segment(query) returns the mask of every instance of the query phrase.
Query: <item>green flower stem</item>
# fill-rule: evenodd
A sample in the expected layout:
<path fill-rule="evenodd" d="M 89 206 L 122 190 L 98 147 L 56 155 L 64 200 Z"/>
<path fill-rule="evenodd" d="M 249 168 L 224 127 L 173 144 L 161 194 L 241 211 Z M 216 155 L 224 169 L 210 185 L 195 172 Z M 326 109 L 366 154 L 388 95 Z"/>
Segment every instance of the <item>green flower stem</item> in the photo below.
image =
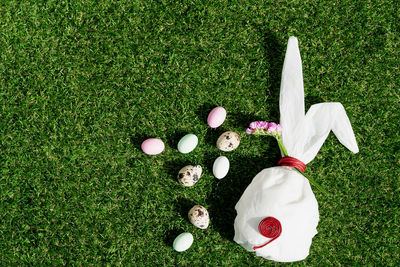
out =
<path fill-rule="evenodd" d="M 288 153 L 282 142 L 281 138 L 278 136 L 279 137 L 275 137 L 278 142 L 278 145 L 282 153 L 285 157 L 288 156 Z"/>
<path fill-rule="evenodd" d="M 298 172 L 308 179 L 310 183 L 316 187 L 319 190 L 323 193 L 327 195 L 328 195 L 328 192 L 325 190 L 312 179 L 306 175 L 296 168 L 295 168 Z M 288 156 L 288 153 L 286 149 L 283 144 L 281 139 L 280 136 L 275 136 L 276 139 L 278 143 L 278 145 L 281 151 L 284 156 Z"/>
<path fill-rule="evenodd" d="M 323 193 L 327 195 L 328 195 L 328 192 L 315 182 L 314 180 L 307 176 L 303 173 L 297 169 L 296 169 L 298 172 L 308 179 L 311 184 L 313 185 L 319 190 Z"/>

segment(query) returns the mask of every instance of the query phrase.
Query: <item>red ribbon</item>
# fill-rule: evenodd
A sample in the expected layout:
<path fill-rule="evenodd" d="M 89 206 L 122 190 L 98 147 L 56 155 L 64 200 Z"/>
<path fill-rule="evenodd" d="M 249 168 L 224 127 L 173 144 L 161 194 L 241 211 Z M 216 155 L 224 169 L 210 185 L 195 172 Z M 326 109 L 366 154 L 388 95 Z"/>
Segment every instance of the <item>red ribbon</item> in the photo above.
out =
<path fill-rule="evenodd" d="M 278 161 L 278 165 L 283 166 L 295 167 L 296 168 L 302 172 L 304 172 L 306 167 L 306 165 L 301 161 L 293 157 L 287 156 L 282 158 Z"/>
<path fill-rule="evenodd" d="M 265 217 L 259 224 L 259 228 L 258 226 L 259 231 L 263 236 L 269 238 L 273 238 L 265 244 L 260 246 L 254 246 L 253 249 L 254 250 L 261 248 L 267 245 L 276 239 L 281 235 L 282 229 L 280 221 L 273 217 Z"/>

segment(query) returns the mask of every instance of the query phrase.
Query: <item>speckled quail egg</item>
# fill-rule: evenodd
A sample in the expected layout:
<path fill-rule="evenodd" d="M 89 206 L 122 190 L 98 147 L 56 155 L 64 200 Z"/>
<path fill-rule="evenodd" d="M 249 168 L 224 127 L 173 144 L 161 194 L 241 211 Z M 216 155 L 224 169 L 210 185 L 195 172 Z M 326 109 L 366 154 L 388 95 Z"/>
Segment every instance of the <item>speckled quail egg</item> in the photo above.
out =
<path fill-rule="evenodd" d="M 208 227 L 210 220 L 208 212 L 203 206 L 199 205 L 195 205 L 195 206 L 191 208 L 188 214 L 189 219 L 192 224 L 197 227 L 201 229 L 205 229 Z"/>
<path fill-rule="evenodd" d="M 235 149 L 239 146 L 240 142 L 240 138 L 238 134 L 234 132 L 230 131 L 226 131 L 228 132 L 225 132 L 218 138 L 217 143 L 216 142 L 218 148 L 223 151 L 231 151 Z"/>
<path fill-rule="evenodd" d="M 192 186 L 198 182 L 202 173 L 202 167 L 199 165 L 191 166 L 193 165 L 189 165 L 184 167 L 179 171 L 178 176 L 178 180 L 182 185 L 187 187 Z"/>

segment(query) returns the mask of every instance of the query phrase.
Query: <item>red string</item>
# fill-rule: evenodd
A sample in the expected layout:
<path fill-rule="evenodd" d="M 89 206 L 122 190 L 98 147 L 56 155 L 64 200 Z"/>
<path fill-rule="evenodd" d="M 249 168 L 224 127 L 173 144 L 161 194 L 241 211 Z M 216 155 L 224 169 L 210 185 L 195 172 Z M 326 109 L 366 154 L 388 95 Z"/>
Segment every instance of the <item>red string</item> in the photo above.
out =
<path fill-rule="evenodd" d="M 282 230 L 280 221 L 273 217 L 265 217 L 259 224 L 259 228 L 258 226 L 259 231 L 263 236 L 269 238 L 273 238 L 265 244 L 260 246 L 254 246 L 253 249 L 254 250 L 261 248 L 267 245 L 276 239 L 281 235 Z"/>
<path fill-rule="evenodd" d="M 304 172 L 306 167 L 306 165 L 301 161 L 293 157 L 287 156 L 282 158 L 278 161 L 278 165 L 283 166 L 295 167 L 296 168 L 302 172 Z"/>

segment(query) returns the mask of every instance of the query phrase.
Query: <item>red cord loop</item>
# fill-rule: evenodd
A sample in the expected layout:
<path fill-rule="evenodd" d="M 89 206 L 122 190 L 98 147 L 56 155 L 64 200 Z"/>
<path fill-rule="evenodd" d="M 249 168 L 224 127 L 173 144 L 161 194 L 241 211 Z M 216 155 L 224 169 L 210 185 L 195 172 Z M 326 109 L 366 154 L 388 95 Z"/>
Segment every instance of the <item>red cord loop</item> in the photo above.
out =
<path fill-rule="evenodd" d="M 283 166 L 295 167 L 296 168 L 300 171 L 303 172 L 305 171 L 306 165 L 301 161 L 293 157 L 287 156 L 282 158 L 278 161 L 278 165 Z"/>
<path fill-rule="evenodd" d="M 273 238 L 265 244 L 260 246 L 254 246 L 253 249 L 254 250 L 261 248 L 267 245 L 276 239 L 281 235 L 282 229 L 280 221 L 273 217 L 266 217 L 259 223 L 259 227 L 258 228 L 261 235 L 268 238 Z"/>

